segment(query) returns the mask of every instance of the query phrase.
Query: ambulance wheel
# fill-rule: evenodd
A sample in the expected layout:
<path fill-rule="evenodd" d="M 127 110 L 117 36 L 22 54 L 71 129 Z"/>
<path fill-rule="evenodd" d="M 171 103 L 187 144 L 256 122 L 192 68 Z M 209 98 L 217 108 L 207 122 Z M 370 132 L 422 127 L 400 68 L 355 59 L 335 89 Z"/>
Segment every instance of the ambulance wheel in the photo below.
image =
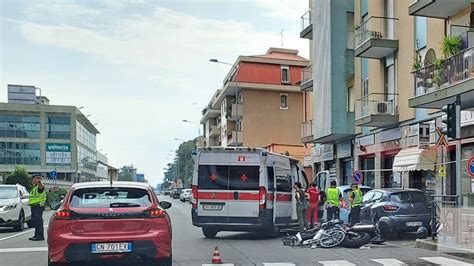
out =
<path fill-rule="evenodd" d="M 218 232 L 218 230 L 213 228 L 203 227 L 202 230 L 203 233 L 206 238 L 215 238 Z"/>

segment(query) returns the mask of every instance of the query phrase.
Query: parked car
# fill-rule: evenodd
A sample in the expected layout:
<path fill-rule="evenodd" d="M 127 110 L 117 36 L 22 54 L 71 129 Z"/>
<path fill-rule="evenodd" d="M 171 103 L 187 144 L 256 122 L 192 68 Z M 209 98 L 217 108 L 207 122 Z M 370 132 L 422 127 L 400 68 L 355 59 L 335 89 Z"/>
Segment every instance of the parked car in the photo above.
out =
<path fill-rule="evenodd" d="M 180 198 L 180 194 L 182 193 L 183 189 L 184 188 L 176 188 L 174 189 L 173 189 L 172 193 L 172 197 L 173 199 L 177 199 Z"/>
<path fill-rule="evenodd" d="M 350 205 L 349 194 L 352 190 L 352 189 L 351 185 L 343 185 L 337 187 L 340 191 L 342 195 L 341 195 L 346 202 L 349 207 Z M 346 222 L 350 221 L 349 220 L 349 217 L 350 209 L 342 208 L 340 210 L 340 219 Z M 371 188 L 367 186 L 360 185 L 359 187 L 362 193 L 365 194 L 369 191 L 371 190 Z"/>
<path fill-rule="evenodd" d="M 386 188 L 388 189 L 375 189 L 368 192 L 364 195 L 362 204 L 360 217 L 362 222 L 374 223 L 378 223 L 382 233 L 388 236 L 393 236 L 398 232 L 416 231 L 421 225 L 429 229 L 430 219 L 430 203 L 428 198 L 422 190 L 412 189 Z"/>
<path fill-rule="evenodd" d="M 54 265 L 72 263 L 89 263 L 118 260 L 134 260 L 139 259 L 154 263 L 153 265 L 172 265 L 172 234 L 170 217 L 165 209 L 171 208 L 171 203 L 164 201 L 159 202 L 152 188 L 146 184 L 135 182 L 114 182 L 111 186 L 110 182 L 88 182 L 74 184 L 50 220 L 48 230 L 48 265 Z"/>
<path fill-rule="evenodd" d="M 25 223 L 28 223 L 30 226 L 31 214 L 31 209 L 29 205 L 29 194 L 26 188 L 21 185 L 18 184 L 14 185 L 0 185 L 0 227 L 13 227 L 17 231 L 22 231 L 25 227 Z"/>
<path fill-rule="evenodd" d="M 190 189 L 183 189 L 182 193 L 180 195 L 180 199 L 182 202 L 189 201 L 190 201 L 192 193 L 192 190 Z"/>

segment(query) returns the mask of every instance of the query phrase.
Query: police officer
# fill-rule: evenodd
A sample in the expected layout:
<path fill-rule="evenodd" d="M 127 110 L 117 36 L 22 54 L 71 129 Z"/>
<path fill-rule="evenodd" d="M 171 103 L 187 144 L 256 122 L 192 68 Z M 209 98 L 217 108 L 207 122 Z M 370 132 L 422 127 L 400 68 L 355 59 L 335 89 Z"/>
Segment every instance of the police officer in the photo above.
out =
<path fill-rule="evenodd" d="M 330 188 L 327 189 L 325 195 L 326 193 L 326 203 L 328 204 L 327 209 L 327 221 L 330 221 L 334 219 L 339 219 L 340 205 L 341 200 L 343 199 L 339 189 L 335 186 L 338 184 L 334 180 L 330 182 Z"/>
<path fill-rule="evenodd" d="M 35 233 L 33 237 L 29 238 L 29 240 L 36 241 L 43 241 L 44 239 L 43 214 L 45 206 L 46 200 L 46 193 L 45 186 L 41 183 L 42 176 L 39 174 L 34 174 L 32 181 L 33 187 L 30 193 L 29 200 L 29 204 L 31 207 L 31 221 L 35 229 Z"/>
<path fill-rule="evenodd" d="M 351 206 L 350 217 L 350 225 L 352 226 L 360 222 L 360 211 L 362 203 L 362 199 L 363 195 L 357 184 L 353 183 L 352 186 L 352 190 L 349 194 L 350 206 Z"/>

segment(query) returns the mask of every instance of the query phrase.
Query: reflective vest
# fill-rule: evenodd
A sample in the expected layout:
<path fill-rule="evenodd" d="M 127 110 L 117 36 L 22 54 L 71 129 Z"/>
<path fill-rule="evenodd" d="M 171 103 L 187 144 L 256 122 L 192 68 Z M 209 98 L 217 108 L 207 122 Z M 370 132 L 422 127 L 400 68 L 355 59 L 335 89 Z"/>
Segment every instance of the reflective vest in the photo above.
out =
<path fill-rule="evenodd" d="M 333 188 L 331 187 L 327 189 L 326 194 L 326 202 L 331 206 L 339 207 L 339 202 L 340 192 L 338 188 Z"/>
<path fill-rule="evenodd" d="M 46 189 L 44 189 L 42 193 L 39 193 L 38 189 L 39 189 L 37 185 L 35 185 L 31 191 L 30 193 L 29 200 L 29 205 L 37 205 L 44 206 L 46 202 L 46 196 L 47 198 Z"/>
<path fill-rule="evenodd" d="M 362 191 L 361 193 L 360 189 L 357 189 L 351 192 L 353 193 L 352 195 L 354 196 L 352 201 L 351 203 L 351 207 L 360 206 L 361 206 L 362 202 Z"/>

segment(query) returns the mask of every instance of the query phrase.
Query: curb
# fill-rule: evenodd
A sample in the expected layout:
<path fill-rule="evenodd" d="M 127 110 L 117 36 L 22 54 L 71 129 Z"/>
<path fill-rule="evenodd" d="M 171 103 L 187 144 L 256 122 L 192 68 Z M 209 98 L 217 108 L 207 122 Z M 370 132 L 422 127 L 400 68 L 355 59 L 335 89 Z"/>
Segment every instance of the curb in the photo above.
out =
<path fill-rule="evenodd" d="M 448 245 L 444 245 L 436 242 L 436 240 L 432 241 L 430 240 L 416 239 L 415 246 L 417 248 L 425 249 L 427 250 L 441 252 L 454 256 L 463 258 L 472 259 L 474 260 L 474 250 L 471 250 Z"/>

